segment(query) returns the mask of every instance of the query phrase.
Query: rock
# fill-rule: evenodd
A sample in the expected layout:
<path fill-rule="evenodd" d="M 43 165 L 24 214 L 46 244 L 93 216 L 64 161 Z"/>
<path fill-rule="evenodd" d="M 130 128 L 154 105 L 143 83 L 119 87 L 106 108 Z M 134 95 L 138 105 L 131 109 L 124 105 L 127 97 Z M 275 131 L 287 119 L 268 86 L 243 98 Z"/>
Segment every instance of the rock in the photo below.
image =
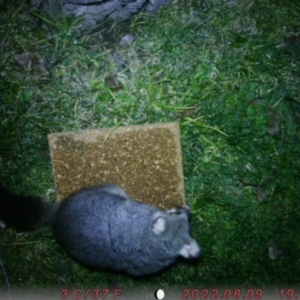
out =
<path fill-rule="evenodd" d="M 172 0 L 43 0 L 30 0 L 30 4 L 32 8 L 45 11 L 59 16 L 63 13 L 68 17 L 74 17 L 83 16 L 85 25 L 86 23 L 90 27 L 92 27 L 106 19 L 110 19 L 114 21 L 121 21 L 129 18 L 140 11 L 144 10 L 150 12 L 155 12 L 160 7 L 169 3 Z"/>

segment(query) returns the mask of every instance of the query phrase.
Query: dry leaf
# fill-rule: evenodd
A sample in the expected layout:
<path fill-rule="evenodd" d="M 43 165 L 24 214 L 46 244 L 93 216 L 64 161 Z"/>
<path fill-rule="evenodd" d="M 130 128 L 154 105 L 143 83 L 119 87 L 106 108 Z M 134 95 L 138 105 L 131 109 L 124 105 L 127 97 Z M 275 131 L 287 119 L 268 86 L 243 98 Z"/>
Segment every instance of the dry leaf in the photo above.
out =
<path fill-rule="evenodd" d="M 278 134 L 280 131 L 279 122 L 279 118 L 277 114 L 277 113 L 272 110 L 269 110 L 268 113 L 269 122 L 268 123 L 268 127 L 269 127 L 267 131 L 271 136 Z"/>
<path fill-rule="evenodd" d="M 269 254 L 269 258 L 273 260 L 277 259 L 279 255 L 280 255 L 284 252 L 281 250 L 280 250 L 273 239 L 272 238 L 269 242 L 269 246 L 268 248 Z"/>
<path fill-rule="evenodd" d="M 128 33 L 126 34 L 122 37 L 120 42 L 120 46 L 128 46 L 132 44 L 134 42 L 135 38 L 132 34 Z"/>
<path fill-rule="evenodd" d="M 199 111 L 200 107 L 200 106 L 201 105 L 197 104 L 192 107 L 179 112 L 174 113 L 175 118 L 176 117 L 193 116 Z"/>
<path fill-rule="evenodd" d="M 261 103 L 263 99 L 263 98 L 258 97 L 256 98 L 255 98 L 249 101 L 250 104 L 253 105 L 257 105 L 261 104 Z"/>
<path fill-rule="evenodd" d="M 293 35 L 293 36 L 288 37 L 284 38 L 285 45 L 288 46 L 300 46 L 300 36 Z"/>
<path fill-rule="evenodd" d="M 113 91 L 118 91 L 123 89 L 124 88 L 120 82 L 119 81 L 115 72 L 111 72 L 111 74 L 105 77 L 105 81 L 108 87 Z"/>
<path fill-rule="evenodd" d="M 30 62 L 30 54 L 29 52 L 25 52 L 21 54 L 15 54 L 14 57 L 15 62 L 20 66 L 24 68 L 27 68 L 29 66 Z"/>
<path fill-rule="evenodd" d="M 257 188 L 256 193 L 256 195 L 258 199 L 260 202 L 264 202 L 267 199 L 268 195 L 268 194 L 265 190 L 261 188 Z"/>

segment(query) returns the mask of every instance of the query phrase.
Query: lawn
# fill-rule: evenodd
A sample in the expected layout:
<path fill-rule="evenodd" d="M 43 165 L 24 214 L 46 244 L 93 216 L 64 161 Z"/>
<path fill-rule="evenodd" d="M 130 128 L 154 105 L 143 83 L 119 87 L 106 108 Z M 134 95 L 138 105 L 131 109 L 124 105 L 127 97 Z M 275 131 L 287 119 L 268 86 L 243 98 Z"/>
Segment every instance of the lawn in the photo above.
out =
<path fill-rule="evenodd" d="M 300 209 L 299 193 L 300 183 L 300 138 L 299 134 L 300 114 L 300 2 L 289 0 L 272 0 L 250 1 L 189 0 L 175 2 L 161 9 L 155 14 L 139 14 L 128 21 L 117 24 L 106 22 L 92 32 L 81 32 L 79 20 L 53 17 L 30 11 L 23 1 L 0 2 L 0 180 L 14 192 L 42 197 L 55 202 L 55 187 L 47 138 L 48 133 L 149 123 L 178 121 L 180 124 L 187 203 L 192 207 L 192 223 L 193 235 L 202 247 L 203 255 L 200 261 L 188 264 L 181 262 L 161 274 L 145 279 L 137 279 L 124 275 L 90 270 L 71 260 L 56 242 L 50 228 L 42 228 L 35 232 L 18 234 L 13 230 L 2 231 L 0 239 L 0 254 L 8 272 L 11 285 L 14 289 L 27 288 L 44 291 L 69 287 L 120 286 L 124 288 L 144 289 L 155 287 L 272 287 L 294 286 L 300 282 L 300 241 L 299 237 Z M 129 33 L 134 36 L 134 41 L 125 46 L 120 44 L 121 37 Z M 4 273 L 0 270 L 0 288 L 7 290 Z"/>

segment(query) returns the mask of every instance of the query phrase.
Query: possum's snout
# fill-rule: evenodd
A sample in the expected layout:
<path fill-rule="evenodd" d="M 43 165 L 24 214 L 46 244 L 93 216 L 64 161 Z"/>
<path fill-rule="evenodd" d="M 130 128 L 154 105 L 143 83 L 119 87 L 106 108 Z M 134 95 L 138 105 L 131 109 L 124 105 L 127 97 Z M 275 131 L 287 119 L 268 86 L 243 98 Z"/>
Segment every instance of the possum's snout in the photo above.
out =
<path fill-rule="evenodd" d="M 190 259 L 194 258 L 198 258 L 199 257 L 201 253 L 201 249 L 197 242 L 194 240 L 192 240 L 190 244 L 186 244 L 180 249 L 179 254 L 185 258 Z"/>

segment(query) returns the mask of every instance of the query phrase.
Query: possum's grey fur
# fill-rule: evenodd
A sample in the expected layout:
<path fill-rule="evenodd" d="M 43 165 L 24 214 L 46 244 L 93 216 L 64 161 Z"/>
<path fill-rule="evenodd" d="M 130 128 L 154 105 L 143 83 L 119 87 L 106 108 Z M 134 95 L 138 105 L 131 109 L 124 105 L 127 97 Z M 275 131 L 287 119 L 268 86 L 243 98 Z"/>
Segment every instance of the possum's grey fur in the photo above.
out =
<path fill-rule="evenodd" d="M 90 267 L 102 269 L 112 269 L 117 271 L 126 272 L 132 275 L 141 276 L 156 273 L 173 263 L 180 256 L 187 258 L 197 258 L 200 254 L 200 248 L 196 241 L 190 236 L 189 213 L 188 207 L 170 210 L 166 212 L 145 204 L 133 200 L 118 186 L 111 183 L 97 187 L 84 189 L 70 196 L 60 204 L 55 213 L 51 209 L 52 218 L 51 222 L 58 240 L 67 252 L 77 260 Z M 0 205 L 2 200 L 0 195 Z"/>

